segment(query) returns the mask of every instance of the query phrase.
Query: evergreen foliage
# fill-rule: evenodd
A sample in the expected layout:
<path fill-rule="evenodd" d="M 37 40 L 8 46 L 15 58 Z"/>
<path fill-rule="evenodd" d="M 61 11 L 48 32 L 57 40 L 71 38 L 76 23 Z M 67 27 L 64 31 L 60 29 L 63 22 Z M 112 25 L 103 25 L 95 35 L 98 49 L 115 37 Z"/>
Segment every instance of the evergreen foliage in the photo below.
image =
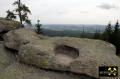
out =
<path fill-rule="evenodd" d="M 111 43 L 115 45 L 116 47 L 116 54 L 120 54 L 120 31 L 119 26 L 120 28 L 118 21 L 117 21 L 115 25 L 114 30 L 111 36 L 112 36 L 111 39 Z"/>
<path fill-rule="evenodd" d="M 36 26 L 37 30 L 36 28 L 36 32 L 39 34 L 42 33 L 42 29 L 41 28 L 42 24 L 40 24 L 40 20 L 38 20 Z"/>
<path fill-rule="evenodd" d="M 120 26 L 118 22 L 118 20 L 115 25 L 114 29 L 112 29 L 111 23 L 109 23 L 106 29 L 102 35 L 102 39 L 113 44 L 114 46 L 115 44 L 116 50 L 116 54 L 120 54 L 120 27 L 119 29 Z"/>
<path fill-rule="evenodd" d="M 21 0 L 18 0 L 14 2 L 13 5 L 15 5 L 17 8 L 12 11 L 8 10 L 7 13 L 7 14 L 6 18 L 9 19 L 13 20 L 16 19 L 17 15 L 19 17 L 20 23 L 22 27 L 22 23 L 25 22 L 29 24 L 31 24 L 31 22 L 28 18 L 28 12 L 30 15 L 31 12 L 28 7 L 24 4 L 21 3 Z"/>
<path fill-rule="evenodd" d="M 109 23 L 106 28 L 102 35 L 101 39 L 108 42 L 111 42 L 111 36 L 113 32 L 112 26 L 111 23 Z"/>
<path fill-rule="evenodd" d="M 9 20 L 15 20 L 16 18 L 16 17 L 13 12 L 8 10 L 7 13 L 6 19 L 7 18 Z"/>

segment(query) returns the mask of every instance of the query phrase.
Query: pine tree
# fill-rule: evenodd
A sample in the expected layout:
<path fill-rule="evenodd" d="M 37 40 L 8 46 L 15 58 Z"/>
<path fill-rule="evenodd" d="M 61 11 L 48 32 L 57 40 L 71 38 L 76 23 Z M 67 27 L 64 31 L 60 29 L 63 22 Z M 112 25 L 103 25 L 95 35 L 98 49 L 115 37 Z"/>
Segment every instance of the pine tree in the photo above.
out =
<path fill-rule="evenodd" d="M 19 17 L 20 23 L 22 27 L 23 22 L 25 22 L 29 24 L 31 24 L 30 20 L 28 18 L 28 12 L 30 15 L 31 12 L 28 7 L 24 4 L 21 3 L 21 0 L 18 0 L 16 1 L 12 4 L 18 7 L 12 11 L 9 11 L 8 9 L 7 13 L 7 17 L 5 18 L 10 19 L 12 19 L 10 20 L 16 19 L 17 15 Z"/>
<path fill-rule="evenodd" d="M 7 13 L 8 15 L 5 17 L 9 20 L 15 20 L 16 18 L 16 17 L 13 12 L 12 12 L 8 10 Z"/>
<path fill-rule="evenodd" d="M 107 26 L 101 37 L 102 40 L 109 42 L 111 42 L 111 36 L 113 32 L 111 22 L 107 25 Z"/>
<path fill-rule="evenodd" d="M 40 24 L 40 20 L 38 20 L 36 26 L 37 30 L 35 31 L 39 34 L 42 33 L 42 29 L 41 28 L 42 24 Z"/>
<path fill-rule="evenodd" d="M 114 29 L 115 29 L 114 32 L 117 33 L 120 31 L 119 26 L 120 28 L 118 21 L 117 21 L 115 26 Z"/>
<path fill-rule="evenodd" d="M 120 54 L 120 31 L 119 26 L 120 28 L 118 21 L 117 21 L 115 25 L 113 35 L 112 33 L 111 43 L 115 45 L 116 47 L 116 54 Z"/>

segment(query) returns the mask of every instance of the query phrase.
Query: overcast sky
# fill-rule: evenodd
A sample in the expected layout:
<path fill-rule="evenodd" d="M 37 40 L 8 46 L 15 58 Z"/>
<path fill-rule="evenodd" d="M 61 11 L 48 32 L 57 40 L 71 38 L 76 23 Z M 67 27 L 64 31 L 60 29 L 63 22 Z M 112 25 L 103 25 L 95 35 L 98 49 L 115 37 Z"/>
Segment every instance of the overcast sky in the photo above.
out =
<path fill-rule="evenodd" d="M 110 20 L 113 24 L 118 18 L 119 21 L 120 17 L 120 0 L 20 0 L 24 3 L 31 9 L 32 13 L 30 16 L 30 17 L 33 23 L 34 22 L 38 19 L 40 19 L 42 24 L 107 24 Z M 0 0 L 0 17 L 5 16 L 6 16 L 6 12 L 9 8 L 11 11 L 14 7 L 15 6 L 11 5 L 15 0 Z"/>

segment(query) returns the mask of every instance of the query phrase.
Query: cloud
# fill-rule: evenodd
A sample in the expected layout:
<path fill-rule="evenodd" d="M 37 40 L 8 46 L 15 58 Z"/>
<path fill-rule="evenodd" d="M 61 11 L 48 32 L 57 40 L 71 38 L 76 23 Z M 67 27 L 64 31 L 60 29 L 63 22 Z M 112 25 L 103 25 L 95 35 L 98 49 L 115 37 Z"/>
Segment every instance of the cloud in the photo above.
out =
<path fill-rule="evenodd" d="M 99 5 L 96 6 L 99 8 L 108 10 L 111 9 L 119 9 L 119 6 L 118 6 L 114 4 L 103 3 Z"/>
<path fill-rule="evenodd" d="M 81 14 L 88 14 L 90 12 L 86 11 L 80 11 Z"/>

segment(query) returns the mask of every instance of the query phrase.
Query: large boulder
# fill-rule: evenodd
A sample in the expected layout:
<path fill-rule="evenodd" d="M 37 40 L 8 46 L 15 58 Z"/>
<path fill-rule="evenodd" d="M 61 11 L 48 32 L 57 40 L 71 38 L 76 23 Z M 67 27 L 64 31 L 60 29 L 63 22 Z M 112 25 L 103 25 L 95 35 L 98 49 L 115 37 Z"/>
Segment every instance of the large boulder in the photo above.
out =
<path fill-rule="evenodd" d="M 5 40 L 5 46 L 9 48 L 18 50 L 18 55 L 20 59 L 20 62 L 31 65 L 33 65 L 39 68 L 54 70 L 65 71 L 69 71 L 75 73 L 82 74 L 86 74 L 95 77 L 99 78 L 99 66 L 120 66 L 120 58 L 115 55 L 115 48 L 112 44 L 99 40 L 86 39 L 82 38 L 64 37 L 58 37 L 50 38 L 40 39 L 37 34 L 34 33 L 27 29 L 18 29 L 20 30 L 11 31 L 6 34 L 4 38 Z M 119 75 L 118 79 L 120 78 L 120 72 Z M 18 36 L 16 39 L 16 35 Z M 12 36 L 12 38 L 9 37 Z M 112 78 L 115 79 L 117 78 Z M 102 79 L 104 79 L 103 77 Z M 106 77 L 105 79 L 107 79 Z M 26 33 L 28 34 L 25 34 Z M 27 41 L 29 42 L 26 42 Z"/>
<path fill-rule="evenodd" d="M 71 38 L 67 37 L 69 38 L 54 38 L 43 40 L 41 40 L 33 44 L 29 44 L 31 43 L 21 46 L 20 50 L 19 48 L 19 53 L 20 61 L 21 61 L 27 64 L 30 64 L 35 65 L 40 68 L 50 69 L 55 70 L 70 71 L 72 72 L 81 74 L 81 73 L 96 77 L 99 77 L 99 66 L 120 66 L 120 58 L 115 55 L 115 47 L 112 45 L 106 42 L 98 40 L 83 39 L 79 38 Z"/>
<path fill-rule="evenodd" d="M 35 42 L 35 40 L 39 40 L 39 37 L 36 33 L 29 29 L 27 29 L 21 28 L 23 29 L 19 29 L 10 31 L 4 35 L 4 39 L 5 45 L 6 47 L 11 49 L 18 50 L 21 45 L 31 42 Z"/>
<path fill-rule="evenodd" d="M 18 21 L 7 20 L 5 19 L 0 19 L 0 33 L 5 32 L 18 28 L 20 24 Z"/>
<path fill-rule="evenodd" d="M 5 49 L 5 48 L 2 41 L 0 41 L 0 71 L 1 71 L 5 68 L 11 64 L 15 61 L 14 58 L 14 56 L 10 53 L 13 53 L 9 51 Z"/>
<path fill-rule="evenodd" d="M 17 21 L 7 20 L 3 18 L 0 18 L 0 40 L 3 40 L 3 35 L 7 32 L 11 30 L 13 30 L 19 27 L 20 23 Z"/>

